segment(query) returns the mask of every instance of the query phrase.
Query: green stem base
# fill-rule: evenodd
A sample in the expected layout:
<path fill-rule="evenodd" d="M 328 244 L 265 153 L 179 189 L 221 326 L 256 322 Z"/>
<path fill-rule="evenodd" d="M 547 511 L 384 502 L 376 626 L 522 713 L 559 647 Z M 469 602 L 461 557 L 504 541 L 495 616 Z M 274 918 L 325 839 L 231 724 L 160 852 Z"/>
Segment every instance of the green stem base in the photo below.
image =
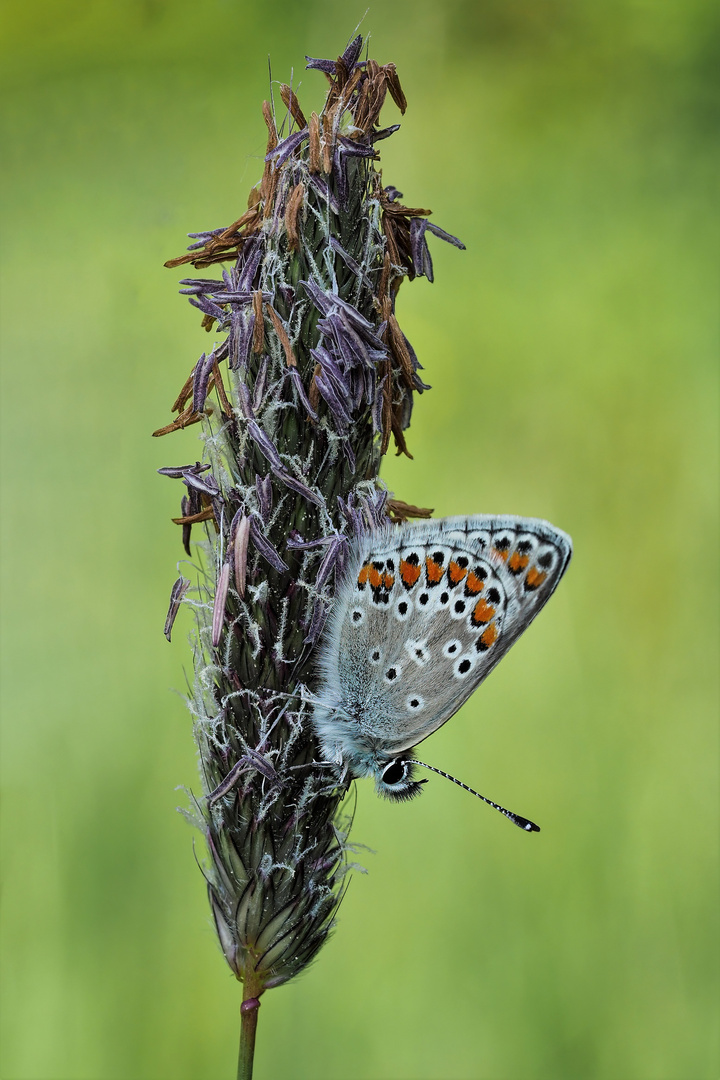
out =
<path fill-rule="evenodd" d="M 238 1061 L 237 1080 L 252 1080 L 257 1023 L 260 1004 L 259 996 L 262 992 L 262 988 L 251 975 L 245 978 L 243 986 L 243 999 L 241 1007 L 241 1029 Z"/>

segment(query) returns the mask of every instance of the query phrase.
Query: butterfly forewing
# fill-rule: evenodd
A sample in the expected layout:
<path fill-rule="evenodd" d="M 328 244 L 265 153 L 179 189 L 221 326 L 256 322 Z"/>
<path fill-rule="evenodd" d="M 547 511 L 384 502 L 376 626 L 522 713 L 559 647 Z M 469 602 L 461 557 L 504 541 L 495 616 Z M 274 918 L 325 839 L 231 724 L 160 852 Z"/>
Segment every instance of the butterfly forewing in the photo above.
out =
<path fill-rule="evenodd" d="M 367 538 L 358 545 L 352 570 L 341 587 L 323 658 L 324 671 L 337 673 L 333 679 L 336 702 L 356 728 L 353 734 L 391 756 L 416 744 L 449 719 L 489 673 L 546 602 L 566 568 L 571 552 L 569 538 L 545 522 L 511 517 L 469 517 L 403 526 Z"/>

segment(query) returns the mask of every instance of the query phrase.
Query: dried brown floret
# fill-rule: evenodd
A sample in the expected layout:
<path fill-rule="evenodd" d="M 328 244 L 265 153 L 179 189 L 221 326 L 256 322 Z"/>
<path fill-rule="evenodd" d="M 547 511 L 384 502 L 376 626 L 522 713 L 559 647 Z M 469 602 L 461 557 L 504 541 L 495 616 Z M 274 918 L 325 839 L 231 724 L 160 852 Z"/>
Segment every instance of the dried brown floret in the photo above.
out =
<path fill-rule="evenodd" d="M 303 206 L 305 195 L 305 186 L 301 181 L 292 190 L 287 202 L 285 216 L 285 221 L 288 237 L 288 246 L 291 251 L 297 251 L 300 245 L 300 235 L 298 231 L 298 216 Z"/>
<path fill-rule="evenodd" d="M 386 506 L 387 513 L 391 520 L 398 522 L 403 522 L 411 518 L 430 519 L 434 511 L 432 508 L 423 508 L 395 499 L 388 499 Z"/>
<path fill-rule="evenodd" d="M 285 353 L 286 361 L 288 367 L 296 367 L 297 363 L 287 332 L 278 314 L 268 302 L 265 306 L 276 333 Z"/>
<path fill-rule="evenodd" d="M 307 122 L 297 100 L 297 98 L 288 84 L 283 83 L 280 87 L 280 92 L 283 102 L 290 112 L 298 127 L 303 128 L 307 126 Z"/>

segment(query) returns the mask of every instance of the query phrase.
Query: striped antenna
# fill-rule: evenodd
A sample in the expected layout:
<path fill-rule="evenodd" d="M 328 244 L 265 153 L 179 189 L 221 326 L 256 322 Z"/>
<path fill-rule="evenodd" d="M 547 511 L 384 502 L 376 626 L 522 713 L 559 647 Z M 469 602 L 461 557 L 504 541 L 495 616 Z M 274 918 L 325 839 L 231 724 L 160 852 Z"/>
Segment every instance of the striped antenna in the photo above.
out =
<path fill-rule="evenodd" d="M 406 759 L 409 764 L 415 764 L 427 769 L 451 781 L 473 795 L 477 797 L 501 813 L 520 828 L 527 832 L 540 832 L 540 827 L 531 821 L 506 809 L 488 798 L 482 795 L 450 774 L 417 759 Z"/>

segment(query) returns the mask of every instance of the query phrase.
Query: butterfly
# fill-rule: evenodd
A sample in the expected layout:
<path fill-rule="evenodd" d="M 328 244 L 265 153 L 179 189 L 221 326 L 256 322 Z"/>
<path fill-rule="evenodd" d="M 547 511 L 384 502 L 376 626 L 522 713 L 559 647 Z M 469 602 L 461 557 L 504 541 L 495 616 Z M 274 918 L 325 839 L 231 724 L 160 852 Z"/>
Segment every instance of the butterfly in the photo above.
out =
<path fill-rule="evenodd" d="M 546 521 L 521 517 L 476 515 L 390 526 L 355 538 L 345 574 L 336 591 L 319 650 L 319 684 L 315 695 L 313 722 L 324 759 L 342 767 L 351 778 L 373 777 L 378 794 L 399 801 L 417 796 L 424 782 L 414 779 L 414 765 L 421 765 L 452 780 L 495 807 L 527 831 L 539 831 L 537 826 L 499 806 L 446 773 L 413 758 L 413 748 L 449 720 L 487 676 L 548 601 L 566 570 L 573 552 L 570 537 Z"/>

